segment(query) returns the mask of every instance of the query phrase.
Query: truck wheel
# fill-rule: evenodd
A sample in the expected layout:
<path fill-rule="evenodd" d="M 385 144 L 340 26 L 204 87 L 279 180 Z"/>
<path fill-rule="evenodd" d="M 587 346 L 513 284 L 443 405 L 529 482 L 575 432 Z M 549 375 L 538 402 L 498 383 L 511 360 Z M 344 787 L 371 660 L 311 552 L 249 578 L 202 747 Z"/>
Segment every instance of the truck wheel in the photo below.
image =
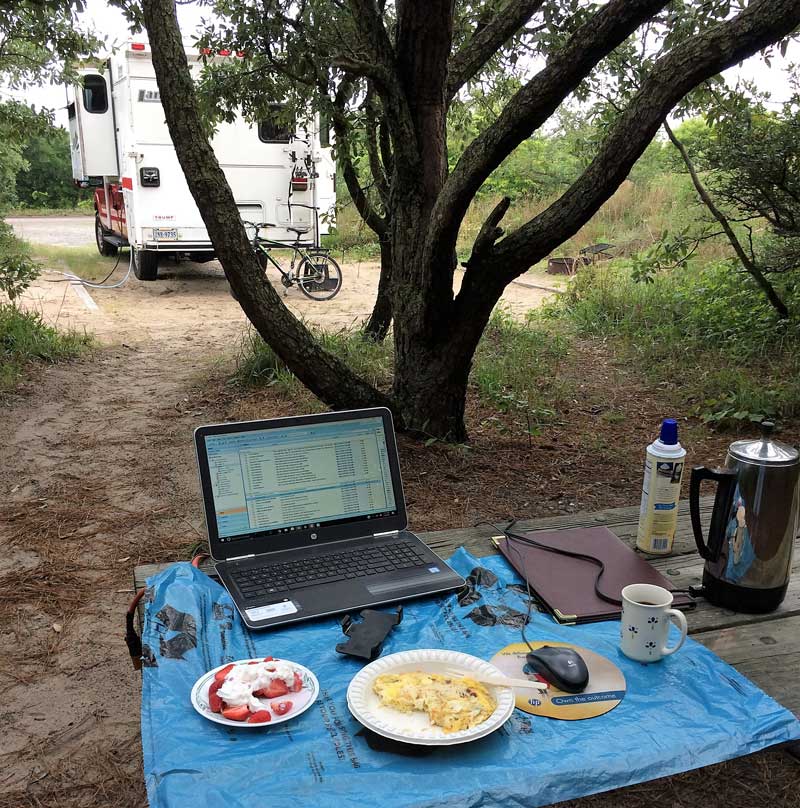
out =
<path fill-rule="evenodd" d="M 136 278 L 143 281 L 152 281 L 157 280 L 159 256 L 157 252 L 153 251 L 133 249 L 133 271 Z"/>
<path fill-rule="evenodd" d="M 114 256 L 119 252 L 117 247 L 105 241 L 104 237 L 106 230 L 102 223 L 98 214 L 96 214 L 95 221 L 95 234 L 98 251 L 103 256 Z"/>

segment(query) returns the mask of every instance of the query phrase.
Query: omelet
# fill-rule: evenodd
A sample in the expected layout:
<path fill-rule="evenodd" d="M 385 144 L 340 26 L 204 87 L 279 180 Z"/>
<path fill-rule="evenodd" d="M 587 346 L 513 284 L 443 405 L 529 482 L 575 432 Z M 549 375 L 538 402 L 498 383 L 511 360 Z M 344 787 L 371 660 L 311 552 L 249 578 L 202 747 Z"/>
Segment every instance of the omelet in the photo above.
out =
<path fill-rule="evenodd" d="M 440 727 L 447 733 L 456 732 L 471 728 L 485 721 L 495 710 L 497 703 L 484 685 L 468 677 L 458 678 L 431 673 L 410 672 L 399 674 L 384 674 L 377 677 L 373 683 L 373 689 L 383 705 L 404 712 L 421 711 L 427 714 L 432 724 Z"/>

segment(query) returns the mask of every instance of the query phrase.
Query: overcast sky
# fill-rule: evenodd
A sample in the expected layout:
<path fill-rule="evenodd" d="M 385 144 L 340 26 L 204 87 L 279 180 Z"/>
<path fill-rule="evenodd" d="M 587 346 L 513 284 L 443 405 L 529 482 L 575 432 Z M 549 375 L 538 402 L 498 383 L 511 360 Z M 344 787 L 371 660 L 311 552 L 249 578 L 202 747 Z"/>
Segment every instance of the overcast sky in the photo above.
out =
<path fill-rule="evenodd" d="M 748 60 L 740 67 L 733 67 L 724 74 L 731 84 L 739 78 L 755 81 L 759 89 L 770 92 L 773 105 L 777 106 L 789 99 L 790 91 L 784 72 L 789 63 L 800 61 L 800 45 L 792 41 L 785 60 L 777 54 L 772 60 L 772 68 L 768 67 L 761 58 L 755 56 Z M 86 17 L 98 32 L 105 35 L 109 44 L 120 43 L 130 38 L 128 25 L 120 9 L 109 5 L 101 0 L 88 0 Z M 56 110 L 56 122 L 66 127 L 65 94 L 63 86 L 43 86 L 30 88 L 17 96 L 38 107 L 48 107 Z M 210 15 L 210 10 L 195 3 L 186 3 L 178 6 L 179 19 L 184 37 L 190 39 L 202 18 Z"/>

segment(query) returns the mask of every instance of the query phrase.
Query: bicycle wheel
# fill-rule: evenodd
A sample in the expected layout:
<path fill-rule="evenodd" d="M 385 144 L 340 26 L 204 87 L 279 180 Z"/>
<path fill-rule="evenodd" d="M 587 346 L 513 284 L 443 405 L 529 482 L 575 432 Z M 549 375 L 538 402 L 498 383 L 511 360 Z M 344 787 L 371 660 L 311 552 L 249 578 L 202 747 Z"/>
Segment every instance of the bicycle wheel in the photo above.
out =
<path fill-rule="evenodd" d="M 326 253 L 309 251 L 305 256 L 298 269 L 297 283 L 304 295 L 315 300 L 328 300 L 334 297 L 339 291 L 342 284 L 342 275 L 340 267 L 335 260 Z"/>

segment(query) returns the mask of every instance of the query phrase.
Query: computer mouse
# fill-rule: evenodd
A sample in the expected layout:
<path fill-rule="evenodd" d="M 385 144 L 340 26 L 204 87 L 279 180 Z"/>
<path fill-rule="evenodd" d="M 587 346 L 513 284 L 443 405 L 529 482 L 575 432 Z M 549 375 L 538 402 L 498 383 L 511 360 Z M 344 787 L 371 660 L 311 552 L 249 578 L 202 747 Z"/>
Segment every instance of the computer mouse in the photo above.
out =
<path fill-rule="evenodd" d="M 589 674 L 585 661 L 577 652 L 570 648 L 564 647 L 554 647 L 545 645 L 527 654 L 527 664 L 555 687 L 568 693 L 579 693 L 584 691 L 588 684 Z"/>

